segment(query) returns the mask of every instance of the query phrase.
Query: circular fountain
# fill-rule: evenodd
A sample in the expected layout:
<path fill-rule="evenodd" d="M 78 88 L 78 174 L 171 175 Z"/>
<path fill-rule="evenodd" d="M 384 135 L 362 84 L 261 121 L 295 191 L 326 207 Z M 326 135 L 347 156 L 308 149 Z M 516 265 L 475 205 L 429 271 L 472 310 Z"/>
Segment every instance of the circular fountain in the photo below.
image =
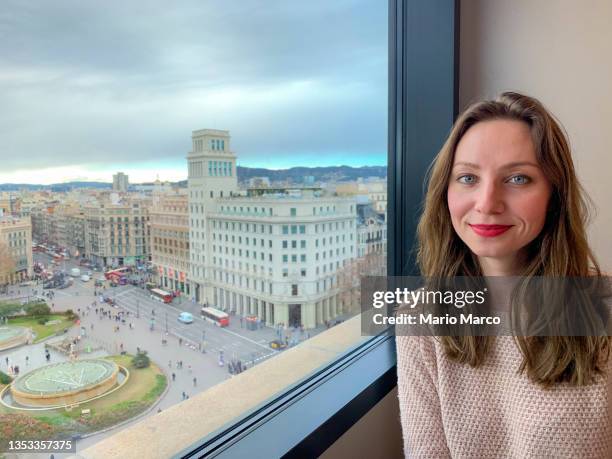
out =
<path fill-rule="evenodd" d="M 10 393 L 13 400 L 18 404 L 25 407 L 52 407 L 72 405 L 100 396 L 108 392 L 117 385 L 120 369 L 118 365 L 113 362 L 102 359 L 85 359 L 53 364 L 38 368 L 15 379 L 10 387 Z"/>
<path fill-rule="evenodd" d="M 0 328 L 0 351 L 26 344 L 32 339 L 32 333 L 30 329 L 25 327 L 10 325 L 2 325 Z"/>

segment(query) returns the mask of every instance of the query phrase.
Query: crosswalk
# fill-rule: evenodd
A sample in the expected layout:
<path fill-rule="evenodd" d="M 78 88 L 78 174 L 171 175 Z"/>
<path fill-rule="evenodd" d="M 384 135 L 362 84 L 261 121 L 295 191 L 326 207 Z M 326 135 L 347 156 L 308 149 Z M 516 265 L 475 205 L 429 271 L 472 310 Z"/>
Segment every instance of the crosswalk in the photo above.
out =
<path fill-rule="evenodd" d="M 205 321 L 195 313 L 193 324 L 183 324 L 178 321 L 178 316 L 183 310 L 171 304 L 164 304 L 151 299 L 146 291 L 128 286 L 123 286 L 105 294 L 114 300 L 118 306 L 128 311 L 133 315 L 146 320 L 148 324 L 154 323 L 154 330 L 170 334 L 183 339 L 183 345 L 198 348 L 204 341 L 206 353 L 220 354 L 222 350 L 225 360 L 234 359 L 256 363 L 274 356 L 279 352 L 270 348 L 265 340 L 261 341 L 256 341 L 226 328 L 220 328 Z"/>

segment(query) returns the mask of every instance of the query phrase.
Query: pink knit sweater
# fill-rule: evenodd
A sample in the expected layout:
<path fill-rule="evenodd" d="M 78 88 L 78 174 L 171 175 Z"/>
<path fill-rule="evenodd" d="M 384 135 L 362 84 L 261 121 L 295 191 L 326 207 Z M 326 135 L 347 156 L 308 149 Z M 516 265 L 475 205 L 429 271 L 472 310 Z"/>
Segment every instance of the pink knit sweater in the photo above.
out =
<path fill-rule="evenodd" d="M 529 381 L 526 376 L 516 374 L 521 361 L 521 354 L 512 337 L 497 337 L 483 367 L 475 368 L 452 361 L 444 355 L 443 346 L 433 337 L 397 336 L 398 392 L 406 458 L 612 458 L 612 376 L 600 377 L 595 385 L 577 388 L 562 384 L 546 390 Z M 612 371 L 612 359 L 609 360 L 607 375 Z"/>

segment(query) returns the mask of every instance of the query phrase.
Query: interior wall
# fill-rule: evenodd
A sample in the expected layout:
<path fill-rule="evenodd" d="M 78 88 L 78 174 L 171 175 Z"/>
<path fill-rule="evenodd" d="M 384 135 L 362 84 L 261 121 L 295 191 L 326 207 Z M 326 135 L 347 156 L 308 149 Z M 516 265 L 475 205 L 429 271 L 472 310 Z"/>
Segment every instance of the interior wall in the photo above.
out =
<path fill-rule="evenodd" d="M 612 30 L 609 26 L 612 19 L 612 3 L 608 0 L 590 0 L 586 2 L 571 0 L 465 0 L 461 2 L 460 65 L 460 109 L 465 108 L 468 104 L 481 98 L 490 98 L 505 90 L 515 90 L 538 98 L 561 122 L 568 133 L 579 178 L 597 207 L 598 213 L 589 229 L 591 246 L 603 269 L 612 275 L 612 209 L 611 203 L 612 147 Z"/>
<path fill-rule="evenodd" d="M 403 450 L 397 387 L 395 387 L 365 415 L 346 432 L 329 448 L 319 457 L 323 459 L 364 458 L 373 459 L 388 459 L 403 458 Z"/>

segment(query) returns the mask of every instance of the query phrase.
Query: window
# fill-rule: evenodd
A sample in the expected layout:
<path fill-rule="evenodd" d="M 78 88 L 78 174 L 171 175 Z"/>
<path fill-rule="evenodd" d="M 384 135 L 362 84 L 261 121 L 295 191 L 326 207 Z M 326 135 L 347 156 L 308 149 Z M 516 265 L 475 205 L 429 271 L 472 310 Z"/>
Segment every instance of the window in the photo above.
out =
<path fill-rule="evenodd" d="M 207 301 L 220 307 L 222 304 L 229 311 L 231 307 L 236 307 L 236 315 L 231 317 L 230 320 L 235 322 L 237 331 L 247 336 L 249 332 L 245 327 L 242 331 L 238 326 L 237 322 L 240 312 L 244 315 L 249 314 L 256 314 L 264 321 L 265 325 L 272 326 L 276 323 L 289 320 L 312 321 L 316 322 L 318 331 L 323 327 L 323 333 L 330 333 L 334 332 L 334 326 L 329 330 L 325 330 L 324 323 L 320 311 L 324 310 L 331 311 L 331 303 L 323 305 L 317 300 L 310 300 L 310 295 L 315 293 L 315 280 L 312 272 L 309 273 L 312 279 L 307 278 L 307 269 L 314 269 L 319 267 L 314 265 L 313 260 L 311 258 L 312 267 L 300 265 L 283 265 L 277 267 L 281 269 L 281 275 L 283 279 L 275 278 L 266 279 L 266 283 L 269 284 L 267 289 L 264 289 L 265 284 L 258 278 L 257 288 L 249 291 L 237 287 L 235 293 L 240 293 L 235 300 L 231 296 L 232 292 L 228 291 L 225 285 L 222 289 L 219 285 L 205 286 L 197 286 L 191 285 L 193 294 L 203 295 L 207 294 L 206 290 L 211 289 L 210 298 L 201 297 L 198 301 Z M 381 166 L 386 164 L 386 147 L 385 142 L 386 136 L 385 127 L 385 119 L 387 115 L 386 107 L 384 107 L 384 102 L 387 92 L 387 80 L 386 69 L 387 49 L 386 43 L 387 39 L 386 25 L 387 19 L 387 13 L 384 8 L 379 5 L 375 8 L 369 8 L 365 5 L 361 5 L 368 10 L 366 16 L 359 16 L 360 20 L 355 22 L 362 25 L 364 17 L 368 26 L 362 29 L 358 37 L 350 33 L 351 41 L 360 40 L 364 39 L 363 47 L 359 44 L 351 43 L 349 47 L 355 49 L 354 46 L 358 46 L 358 49 L 368 50 L 359 53 L 360 57 L 353 63 L 355 67 L 351 67 L 350 53 L 347 59 L 342 58 L 342 68 L 346 68 L 353 71 L 353 75 L 356 77 L 354 81 L 366 89 L 364 93 L 372 95 L 372 100 L 377 100 L 378 102 L 372 105 L 369 100 L 360 99 L 361 95 L 357 94 L 362 91 L 355 91 L 355 94 L 346 95 L 338 100 L 334 97 L 330 97 L 329 106 L 333 107 L 335 102 L 339 105 L 347 103 L 351 108 L 359 104 L 368 110 L 355 110 L 358 112 L 360 111 L 369 112 L 365 115 L 359 115 L 359 118 L 356 118 L 360 126 L 362 122 L 369 126 L 368 131 L 371 129 L 376 134 L 371 138 L 367 138 L 367 144 L 369 149 L 372 145 L 371 151 L 378 155 L 374 161 L 378 161 Z M 240 108 L 234 107 L 234 103 L 223 103 L 223 98 L 219 94 L 223 94 L 224 80 L 225 78 L 234 82 L 238 91 L 243 91 L 240 87 L 240 79 L 243 78 L 247 80 L 251 79 L 255 82 L 251 75 L 249 75 L 248 58 L 240 68 L 240 77 L 235 80 L 230 79 L 237 75 L 233 74 L 229 75 L 222 64 L 215 68 L 215 77 L 219 85 L 219 93 L 216 97 L 220 98 L 219 102 L 214 110 L 218 110 L 218 119 L 219 125 L 194 125 L 191 129 L 195 130 L 211 128 L 223 129 L 227 129 L 229 125 L 236 126 L 230 133 L 240 147 L 236 149 L 236 154 L 238 158 L 239 164 L 249 167 L 257 167 L 256 164 L 263 164 L 263 167 L 268 167 L 273 169 L 276 151 L 271 151 L 275 149 L 271 147 L 269 155 L 257 158 L 255 154 L 249 159 L 248 155 L 241 153 L 246 152 L 251 153 L 247 138 L 240 134 L 241 127 L 239 121 L 243 117 L 248 118 L 251 114 L 251 109 L 247 100 L 240 104 Z M 286 217 L 287 211 L 282 204 L 274 204 L 277 208 L 277 216 L 272 217 L 273 212 L 273 208 L 269 207 L 267 212 L 260 212 L 262 204 L 267 207 L 266 202 L 266 198 L 261 198 L 261 203 L 258 197 L 251 201 L 250 207 L 257 209 L 257 215 L 252 218 L 259 224 L 258 219 L 264 220 L 266 214 L 271 217 L 268 221 L 278 221 L 277 226 L 282 226 L 282 228 L 273 231 L 278 235 L 290 235 L 300 234 L 301 238 L 298 246 L 295 240 L 296 246 L 292 244 L 292 248 L 297 252 L 298 248 L 300 253 L 294 255 L 290 253 L 285 255 L 281 251 L 277 256 L 283 256 L 283 263 L 288 263 L 288 255 L 295 257 L 300 254 L 300 261 L 304 262 L 309 249 L 313 248 L 311 243 L 306 244 L 307 237 L 305 224 L 300 224 L 299 226 L 291 225 L 292 220 L 290 220 L 284 224 L 282 222 Z M 229 179 L 232 175 L 232 164 L 229 159 L 225 160 L 224 155 L 231 151 L 229 143 L 226 149 L 224 140 L 215 134 L 215 139 L 207 138 L 203 140 L 204 144 L 202 148 L 204 157 L 214 149 L 216 157 L 220 160 L 215 160 L 214 169 L 208 158 L 209 163 L 203 166 L 208 169 L 209 175 L 216 174 L 219 178 L 212 180 L 226 183 L 230 183 Z M 332 211 L 333 208 L 325 202 L 336 202 L 336 198 L 323 195 L 317 196 L 310 201 L 311 198 L 304 198 L 304 204 L 301 204 L 301 218 L 307 219 L 315 225 L 315 232 L 319 235 L 319 229 L 321 229 L 321 234 L 327 238 L 328 229 L 319 228 L 325 218 L 338 218 Z M 306 45 L 303 50 L 300 46 L 300 59 L 303 63 L 304 68 L 316 68 L 317 72 L 321 71 L 324 78 L 324 71 L 337 71 L 336 65 L 334 59 L 329 60 L 329 58 L 339 55 L 343 55 L 347 50 L 337 49 L 338 44 L 330 42 L 330 50 L 322 49 L 312 50 L 312 56 L 309 56 L 309 52 Z M 192 59 L 195 61 L 200 61 L 206 65 L 213 65 L 215 61 L 214 56 L 207 51 L 207 47 L 201 44 L 211 43 L 211 29 L 207 25 L 203 19 L 207 17 L 207 14 L 197 14 L 193 16 L 203 23 L 198 26 L 199 33 L 194 35 L 189 34 L 189 39 L 188 46 L 198 50 L 198 54 L 197 59 Z M 308 119 L 308 135 L 318 139 L 321 143 L 336 146 L 336 142 L 330 142 L 336 137 L 337 132 L 330 132 L 336 129 L 335 125 L 325 125 L 325 129 L 322 129 L 318 132 L 310 126 L 318 127 L 317 119 Z M 258 372 L 258 367 L 274 357 L 275 353 L 271 356 L 267 356 L 265 352 L 272 352 L 270 349 L 264 349 L 268 346 L 255 346 L 253 352 L 259 352 L 253 357 L 254 365 L 250 366 L 250 349 L 244 352 L 240 351 L 238 358 L 245 359 L 250 371 Z M 342 12 L 344 14 L 334 15 L 335 20 L 333 26 L 334 31 L 338 28 L 342 31 L 341 23 L 346 20 L 350 21 L 360 13 L 358 8 L 346 8 L 342 5 L 333 8 L 335 12 L 338 8 L 338 13 Z M 278 125 L 277 120 L 272 119 L 271 113 L 266 105 L 267 103 L 265 96 L 261 99 L 257 89 L 253 89 L 253 97 L 258 101 L 256 112 L 261 116 L 266 117 L 270 117 L 271 125 Z M 346 135 L 346 140 L 342 140 L 339 144 L 345 141 L 345 145 L 339 145 L 338 148 L 345 152 L 344 155 L 351 154 L 355 151 L 354 159 L 359 166 L 359 158 L 364 156 L 358 156 L 364 153 L 355 146 L 360 142 L 352 143 Z M 311 177 L 296 177 L 292 179 L 295 180 L 296 187 L 300 187 L 316 189 L 318 179 Z M 234 36 L 231 34 L 237 33 L 230 15 L 227 20 L 224 19 L 223 23 L 227 25 L 227 38 L 235 37 L 236 45 L 240 46 L 239 34 Z M 282 158 L 285 160 L 289 159 L 295 162 L 295 166 L 312 166 L 313 164 L 307 164 L 300 163 L 301 159 L 300 156 L 292 151 L 284 151 Z M 320 15 L 315 23 L 316 25 L 314 30 L 320 31 L 329 30 L 324 28 L 332 26 L 326 20 L 329 15 Z M 198 223 L 198 240 L 206 241 L 210 236 L 208 229 L 203 226 L 201 219 Z M 188 391 L 191 398 L 198 397 L 198 392 L 202 392 L 205 396 L 205 381 L 198 381 L 198 386 Z M 313 66 L 308 57 L 319 56 L 319 52 L 326 53 L 325 59 L 320 62 L 325 62 L 325 65 L 318 65 Z M 248 19 L 253 21 L 253 27 L 262 27 L 258 30 L 267 30 L 265 24 L 261 24 L 261 18 L 256 14 L 254 14 Z M 261 125 L 257 128 L 261 130 L 261 136 L 269 139 L 274 137 L 276 133 L 272 131 L 268 131 Z M 155 324 L 156 332 L 163 331 L 165 325 L 163 317 L 158 315 L 157 320 Z M 286 42 L 298 46 L 302 43 L 307 44 L 309 40 L 305 40 L 298 34 L 295 39 Z M 205 74 L 200 73 L 198 85 L 199 90 L 206 87 L 207 83 Z M 241 280 L 238 284 L 243 285 L 248 281 L 250 286 L 255 276 L 251 275 L 251 270 L 249 267 L 248 274 L 241 272 L 250 277 L 250 280 L 246 278 Z M 323 94 L 329 94 L 333 95 L 337 88 L 329 86 L 324 88 Z M 370 87 L 367 79 L 371 79 L 373 74 L 377 74 L 377 84 Z M 297 14 L 294 20 L 302 22 L 295 22 L 296 25 L 307 21 L 301 14 Z M 297 217 L 297 204 L 289 213 L 294 218 L 294 222 L 299 223 L 295 217 Z M 309 99 L 313 106 L 317 105 L 322 106 L 319 97 Z M 277 242 L 273 249 L 281 248 L 288 249 L 288 239 L 279 246 Z M 347 205 L 342 204 L 344 207 L 337 206 L 336 211 L 338 214 L 343 213 L 347 210 Z M 349 310 L 347 308 L 335 303 L 333 310 L 342 311 Z M 261 243 L 257 245 L 248 245 L 247 247 L 252 250 L 255 248 L 259 251 L 264 247 Z M 194 332 L 190 340 L 197 341 L 195 330 L 200 330 L 200 326 L 196 329 L 191 325 L 189 328 Z M 200 191 L 200 198 L 202 192 L 206 194 L 206 191 L 210 191 L 211 200 L 213 197 L 213 192 L 209 190 L 194 190 L 188 189 L 190 193 Z M 324 203 L 321 210 L 324 208 L 328 209 L 328 212 L 318 212 L 319 203 L 315 201 L 319 200 Z M 171 415 L 171 410 L 165 410 L 157 416 L 161 418 Z M 270 188 L 276 186 L 277 179 L 269 176 Z M 254 59 L 258 57 L 260 52 L 255 45 L 252 49 Z M 206 362 L 211 359 L 213 365 L 217 363 L 210 352 L 207 358 L 201 361 Z M 226 364 L 232 358 L 232 354 L 228 349 L 225 355 Z M 332 249 L 335 250 L 338 248 L 335 244 L 326 244 L 326 250 Z M 229 260 L 230 266 L 232 262 L 232 255 L 222 255 L 217 252 L 217 256 L 223 256 Z M 273 68 L 263 64 L 267 64 L 266 60 L 261 60 L 261 69 Z M 251 198 L 241 196 L 236 198 L 241 202 L 246 202 Z M 292 116 L 295 115 L 295 120 L 300 120 L 301 114 L 296 110 L 295 114 L 292 111 Z M 328 297 L 325 291 L 319 293 L 318 298 L 325 298 L 326 301 Z M 373 52 L 376 56 L 370 62 L 368 59 L 369 52 Z M 216 197 L 218 196 L 222 186 L 215 185 Z M 326 108 L 320 113 L 321 121 L 324 118 L 323 111 L 334 111 L 330 108 Z M 355 137 L 366 136 L 367 132 L 356 132 Z M 210 339 L 204 339 L 210 342 L 211 349 L 214 348 L 212 332 Z M 261 379 L 261 385 L 257 381 L 258 387 L 266 387 L 265 379 Z M 258 45 L 256 37 L 251 36 L 251 44 Z M 270 239 L 268 245 L 270 249 L 266 252 L 273 252 L 272 247 L 274 245 Z M 344 396 L 353 389 L 349 387 L 345 392 L 340 392 L 340 396 Z M 341 77 L 346 79 L 346 83 L 351 85 L 351 76 Z M 192 136 L 192 131 L 186 133 L 184 141 L 190 140 L 188 136 Z M 225 197 L 231 191 L 223 185 L 223 187 Z M 251 235 L 254 231 L 250 228 L 244 233 L 241 233 Z M 261 290 L 271 291 L 274 286 L 274 296 Z M 219 14 L 223 16 L 223 5 L 217 7 L 220 9 Z M 212 14 L 210 21 L 209 25 L 213 23 L 216 17 Z M 380 112 L 372 119 L 370 117 L 370 113 Z M 184 349 L 192 353 L 197 360 L 198 353 L 194 353 L 189 349 Z M 249 257 L 248 262 L 260 264 L 259 260 L 255 262 Z M 279 455 L 271 454 L 265 454 L 265 457 L 274 457 Z M 232 55 L 228 59 L 228 65 L 232 65 Z M 313 208 L 313 215 L 309 216 L 309 207 Z M 215 243 L 223 246 L 223 243 L 216 238 Z M 245 218 L 245 215 L 236 215 L 236 219 Z M 189 225 L 192 227 L 189 229 L 192 233 L 196 226 L 194 225 Z M 338 43 L 346 47 L 344 39 Z M 198 217 L 203 220 L 204 216 L 203 211 Z M 163 117 L 165 115 L 162 110 L 157 112 Z M 226 207 L 223 212 L 230 212 L 230 208 Z M 289 275 L 289 268 L 291 268 L 291 280 L 288 279 Z M 336 275 L 334 268 L 329 275 Z M 227 280 L 226 276 L 221 277 L 219 272 L 219 279 L 223 279 Z M 219 291 L 212 294 L 212 287 Z M 289 12 L 293 9 L 289 6 L 285 9 Z M 182 445 L 181 450 L 188 447 L 190 445 Z M 181 24 L 179 19 L 177 27 L 185 26 Z M 350 116 L 345 123 L 348 124 L 351 122 Z M 292 32 L 291 27 L 287 27 L 288 33 Z M 291 150 L 291 148 L 285 146 L 282 147 L 286 150 Z M 287 202 L 294 202 L 294 198 L 290 198 Z M 205 144 L 211 140 L 216 140 L 208 145 Z M 151 354 L 155 362 L 155 357 L 152 349 Z M 183 30 L 193 30 L 188 27 L 184 27 Z M 283 132 L 283 135 L 290 135 L 290 132 Z M 185 165 L 185 173 L 187 168 L 187 161 L 184 161 Z M 203 181 L 208 180 L 208 187 L 211 182 L 205 177 Z M 272 253 L 269 253 L 268 260 L 271 260 Z M 313 11 L 316 11 L 317 6 L 312 6 Z M 160 179 L 164 179 L 160 169 Z M 272 226 L 270 225 L 268 231 L 270 235 Z M 241 256 L 241 249 L 237 246 L 239 254 Z M 294 350 L 299 351 L 299 343 Z M 368 68 L 367 73 L 362 70 L 363 68 Z M 202 423 L 208 422 L 208 419 L 203 419 Z M 371 139 L 375 137 L 380 140 L 374 141 Z M 285 23 L 288 24 L 293 24 L 292 20 Z M 295 106 L 299 106 L 299 100 L 297 100 Z M 159 124 L 163 127 L 163 118 Z M 330 161 L 336 161 L 336 158 L 330 158 Z M 149 457 L 150 455 L 143 454 L 142 457 Z M 200 251 L 205 249 L 195 246 Z M 288 298 L 289 291 L 291 296 L 296 298 Z M 317 75 L 315 75 L 313 81 L 319 81 L 316 79 Z M 228 121 L 224 127 L 223 120 Z M 269 142 L 270 145 L 274 145 L 276 142 Z M 201 93 L 205 94 L 207 92 L 203 89 Z M 292 263 L 296 262 L 295 258 L 292 258 Z M 181 50 L 179 45 L 178 49 L 179 55 Z M 259 227 L 257 232 L 263 234 L 263 231 L 259 231 Z M 257 269 L 257 274 L 260 274 L 260 269 Z M 298 293 L 302 295 L 304 299 L 298 296 Z M 369 37 L 365 40 L 362 35 Z M 239 245 L 242 242 L 239 236 Z M 234 378 L 233 381 L 236 381 L 240 378 Z M 154 419 L 156 416 L 153 416 L 148 419 Z M 345 232 L 350 234 L 350 229 Z M 168 36 L 164 35 L 164 41 Z M 284 125 L 283 130 L 288 129 Z M 233 173 L 234 177 L 239 173 Z M 274 273 L 278 277 L 278 271 Z M 201 343 L 195 342 L 196 346 Z M 167 454 L 170 456 L 177 453 Z M 311 339 L 317 338 L 313 335 Z M 328 81 L 323 78 L 321 81 Z M 171 107 L 172 103 L 166 106 Z M 168 113 L 169 116 L 175 113 Z M 318 242 L 315 242 L 315 243 L 318 248 Z M 370 68 L 374 70 L 370 73 Z M 292 98 L 294 97 L 292 88 Z M 185 96 L 190 96 L 186 92 Z M 372 161 L 369 157 L 367 161 Z M 341 164 L 339 159 L 337 164 Z M 243 263 L 247 259 L 242 259 Z M 268 272 L 272 268 L 268 267 Z M 176 328 L 171 324 L 171 328 Z M 190 359 L 185 358 L 185 362 Z M 216 417 L 217 412 L 214 416 L 209 418 Z M 287 425 L 292 425 L 292 423 L 287 423 Z M 178 18 L 182 17 L 179 13 Z M 330 357 L 334 354 L 329 353 Z M 182 71 L 186 69 L 177 69 Z M 295 76 L 299 78 L 300 74 Z M 297 99 L 298 91 L 295 97 Z M 285 217 L 282 216 L 285 211 Z M 332 380 L 337 378 L 333 376 Z M 152 180 L 156 177 L 153 175 Z M 355 228 L 355 235 L 356 233 L 357 228 Z M 263 50 L 265 54 L 265 46 Z M 188 218 L 196 218 L 191 216 Z M 206 276 L 210 281 L 210 277 Z M 249 297 L 247 303 L 247 295 Z M 143 312 L 141 307 L 141 309 L 141 315 Z M 113 435 L 112 431 L 109 435 Z M 164 98 L 167 96 L 164 93 Z M 240 112 L 237 114 L 237 109 Z M 270 236 L 271 240 L 274 237 Z M 238 266 L 241 266 L 241 261 Z M 191 295 L 185 298 L 190 298 Z M 176 351 L 181 353 L 181 350 Z M 202 10 L 204 13 L 204 6 Z M 198 145 L 196 149 L 200 148 Z M 264 273 L 266 267 L 264 266 Z M 286 311 L 286 318 L 284 315 Z M 222 158 L 224 161 L 220 161 Z M 282 167 L 285 167 L 283 163 Z M 266 179 L 262 177 L 262 180 Z M 318 193 L 316 190 L 314 193 Z M 309 202 L 315 202 L 312 204 Z M 266 447 L 264 444 L 262 447 Z M 291 231 L 289 228 L 291 226 Z M 282 355 L 282 353 L 277 354 Z"/>

